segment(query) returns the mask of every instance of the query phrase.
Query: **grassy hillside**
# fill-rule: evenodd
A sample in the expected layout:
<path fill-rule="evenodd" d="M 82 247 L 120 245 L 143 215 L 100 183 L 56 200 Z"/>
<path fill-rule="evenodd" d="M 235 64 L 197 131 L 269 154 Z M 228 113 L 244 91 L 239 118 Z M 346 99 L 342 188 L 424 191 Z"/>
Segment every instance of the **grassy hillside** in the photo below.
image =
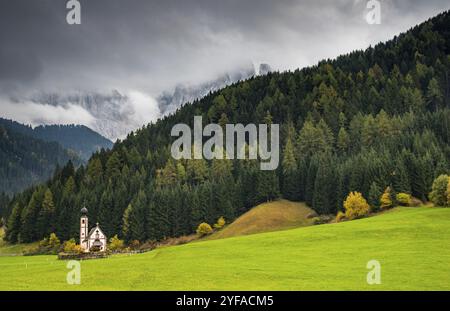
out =
<path fill-rule="evenodd" d="M 307 218 L 307 216 L 315 212 L 303 203 L 293 202 L 286 200 L 278 200 L 273 202 L 261 204 L 252 209 L 241 216 L 232 223 L 219 232 L 213 234 L 209 239 L 218 239 L 250 234 L 274 231 L 299 227 L 307 226 L 312 224 L 312 220 Z"/>
<path fill-rule="evenodd" d="M 438 208 L 401 208 L 370 218 L 334 224 L 314 226 L 289 230 L 195 243 L 159 249 L 148 253 L 130 256 L 122 255 L 100 260 L 82 261 L 81 272 L 81 285 L 66 285 L 66 262 L 56 260 L 54 256 L 18 257 L 0 257 L 0 289 L 85 290 L 240 290 L 359 290 L 450 290 L 450 234 L 450 209 Z M 381 285 L 370 285 L 366 283 L 367 261 L 377 259 L 381 264 Z"/>
<path fill-rule="evenodd" d="M 4 233 L 4 229 L 2 226 L 0 229 L 0 257 L 3 256 L 18 256 L 22 255 L 25 251 L 29 250 L 34 247 L 39 243 L 37 242 L 26 244 L 11 244 L 13 245 L 6 243 L 3 239 Z M 1 258 L 0 261 L 1 263 Z"/>

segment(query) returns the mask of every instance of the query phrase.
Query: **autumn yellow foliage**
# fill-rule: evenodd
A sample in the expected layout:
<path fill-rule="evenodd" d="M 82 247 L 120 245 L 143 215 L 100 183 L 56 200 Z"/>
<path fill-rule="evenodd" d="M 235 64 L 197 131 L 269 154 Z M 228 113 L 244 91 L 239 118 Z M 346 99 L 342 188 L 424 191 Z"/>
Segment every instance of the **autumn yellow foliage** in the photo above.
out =
<path fill-rule="evenodd" d="M 218 230 L 222 229 L 225 226 L 226 222 L 224 217 L 223 216 L 218 219 L 216 224 L 214 224 L 214 228 Z"/>
<path fill-rule="evenodd" d="M 212 227 L 207 223 L 200 223 L 196 231 L 196 233 L 200 236 L 208 235 L 212 233 L 213 231 Z"/>
<path fill-rule="evenodd" d="M 393 203 L 391 197 L 391 192 L 390 187 L 387 187 L 382 195 L 380 199 L 380 208 L 383 209 L 387 209 L 392 207 L 393 205 Z"/>
<path fill-rule="evenodd" d="M 339 211 L 336 216 L 335 219 L 336 222 L 340 222 L 345 219 L 345 214 L 341 211 Z"/>
<path fill-rule="evenodd" d="M 349 194 L 344 202 L 345 216 L 348 219 L 353 219 L 362 217 L 368 214 L 370 210 L 370 207 L 366 200 L 362 195 L 360 192 L 350 192 L 350 194 Z"/>
<path fill-rule="evenodd" d="M 405 206 L 411 206 L 412 202 L 411 195 L 406 193 L 398 193 L 396 196 L 397 201 L 400 205 Z"/>
<path fill-rule="evenodd" d="M 447 206 L 450 206 L 450 178 L 449 178 L 447 186 L 447 192 L 446 190 L 447 198 Z"/>

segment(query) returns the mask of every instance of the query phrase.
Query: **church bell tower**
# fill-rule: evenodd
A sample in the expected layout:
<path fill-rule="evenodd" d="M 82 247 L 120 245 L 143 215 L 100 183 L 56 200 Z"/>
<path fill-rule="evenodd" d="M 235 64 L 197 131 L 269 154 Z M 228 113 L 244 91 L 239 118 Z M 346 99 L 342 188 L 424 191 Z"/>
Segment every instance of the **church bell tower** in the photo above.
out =
<path fill-rule="evenodd" d="M 88 219 L 87 215 L 88 211 L 85 206 L 81 209 L 80 228 L 80 244 L 81 248 L 85 251 L 89 251 L 88 244 Z"/>

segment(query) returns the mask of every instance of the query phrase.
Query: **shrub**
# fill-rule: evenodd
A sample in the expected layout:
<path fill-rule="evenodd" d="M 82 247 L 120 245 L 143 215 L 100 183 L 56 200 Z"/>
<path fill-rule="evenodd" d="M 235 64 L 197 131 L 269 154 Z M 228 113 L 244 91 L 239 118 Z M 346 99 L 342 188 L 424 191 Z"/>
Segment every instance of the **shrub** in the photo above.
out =
<path fill-rule="evenodd" d="M 314 217 L 311 219 L 313 224 L 316 225 L 321 224 L 321 219 L 318 217 Z"/>
<path fill-rule="evenodd" d="M 450 178 L 449 176 L 447 187 L 447 193 L 446 191 L 447 197 L 447 206 L 450 206 Z"/>
<path fill-rule="evenodd" d="M 49 238 L 48 240 L 48 244 L 51 249 L 55 251 L 57 251 L 60 247 L 60 241 L 58 237 L 57 237 L 55 233 L 51 233 Z"/>
<path fill-rule="evenodd" d="M 341 211 L 339 211 L 336 216 L 335 220 L 336 222 L 340 222 L 345 219 L 345 214 Z"/>
<path fill-rule="evenodd" d="M 380 198 L 380 208 L 383 209 L 387 209 L 392 207 L 393 205 L 393 203 L 391 197 L 391 191 L 390 187 L 387 187 L 384 192 Z"/>
<path fill-rule="evenodd" d="M 322 215 L 314 217 L 311 219 L 313 224 L 316 225 L 329 223 L 334 217 L 329 215 Z"/>
<path fill-rule="evenodd" d="M 424 203 L 419 199 L 412 196 L 411 197 L 411 204 L 410 206 L 416 207 L 424 205 Z"/>
<path fill-rule="evenodd" d="M 310 212 L 309 214 L 307 214 L 306 218 L 308 219 L 312 219 L 318 216 L 318 214 L 314 211 Z"/>
<path fill-rule="evenodd" d="M 117 234 L 110 238 L 109 243 L 110 241 L 108 248 L 112 251 L 119 251 L 123 249 L 124 247 L 124 241 L 119 239 L 117 235 Z"/>
<path fill-rule="evenodd" d="M 211 234 L 213 230 L 209 224 L 207 223 L 200 223 L 198 227 L 196 231 L 196 232 L 199 236 L 203 236 Z"/>
<path fill-rule="evenodd" d="M 156 240 L 149 240 L 142 244 L 139 249 L 143 251 L 147 251 L 152 250 L 156 248 L 158 243 L 157 242 Z"/>
<path fill-rule="evenodd" d="M 84 252 L 79 244 L 78 246 L 73 238 L 69 240 L 64 242 L 63 245 L 63 252 L 67 253 L 78 254 Z"/>
<path fill-rule="evenodd" d="M 40 241 L 39 242 L 38 246 L 39 248 L 43 248 L 48 247 L 49 243 L 48 239 L 47 237 L 43 237 L 45 238 Z"/>
<path fill-rule="evenodd" d="M 223 228 L 226 223 L 225 219 L 223 216 L 218 219 L 216 224 L 214 224 L 214 228 L 219 230 Z"/>
<path fill-rule="evenodd" d="M 60 241 L 57 237 L 55 233 L 52 233 L 49 238 L 45 237 L 45 238 L 41 240 L 37 246 L 25 252 L 25 255 L 42 255 L 47 254 L 45 255 L 57 254 L 60 247 Z"/>
<path fill-rule="evenodd" d="M 138 250 L 139 249 L 141 244 L 139 240 L 133 240 L 132 242 L 131 240 L 129 247 L 130 245 L 130 248 L 134 250 Z"/>
<path fill-rule="evenodd" d="M 412 204 L 412 202 L 411 195 L 406 193 L 399 193 L 396 195 L 396 199 L 399 204 L 403 206 L 411 206 Z"/>
<path fill-rule="evenodd" d="M 370 207 L 366 200 L 362 195 L 361 193 L 357 192 L 350 192 L 350 194 L 349 194 L 344 202 L 345 213 L 345 217 L 348 219 L 352 219 L 359 218 L 365 216 L 369 213 L 370 209 Z"/>
<path fill-rule="evenodd" d="M 430 194 L 429 195 L 430 200 L 434 203 L 435 206 L 446 206 L 448 197 L 447 199 L 448 194 L 447 191 L 449 180 L 449 176 L 447 175 L 441 175 L 435 179 L 432 185 L 432 190 Z"/>

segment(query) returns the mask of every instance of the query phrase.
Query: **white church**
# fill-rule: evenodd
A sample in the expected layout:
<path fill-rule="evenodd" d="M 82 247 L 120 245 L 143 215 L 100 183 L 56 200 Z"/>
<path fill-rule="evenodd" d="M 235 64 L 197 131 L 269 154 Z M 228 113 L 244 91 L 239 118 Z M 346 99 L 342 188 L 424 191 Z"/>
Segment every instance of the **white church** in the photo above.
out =
<path fill-rule="evenodd" d="M 80 245 L 84 252 L 102 252 L 106 251 L 107 241 L 107 237 L 100 228 L 98 223 L 89 231 L 88 223 L 88 219 L 87 215 L 88 211 L 85 206 L 81 209 L 80 230 Z"/>

